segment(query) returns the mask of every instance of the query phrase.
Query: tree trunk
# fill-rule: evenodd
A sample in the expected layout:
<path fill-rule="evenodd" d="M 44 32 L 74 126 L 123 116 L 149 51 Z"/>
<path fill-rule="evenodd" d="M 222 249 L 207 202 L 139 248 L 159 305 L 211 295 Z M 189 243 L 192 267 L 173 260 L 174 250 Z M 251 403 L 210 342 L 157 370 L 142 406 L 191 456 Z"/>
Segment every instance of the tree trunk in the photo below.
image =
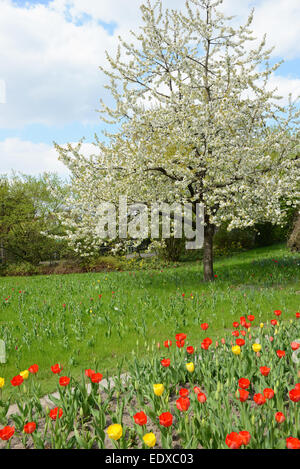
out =
<path fill-rule="evenodd" d="M 205 217 L 204 237 L 203 254 L 204 281 L 214 281 L 213 262 L 213 239 L 215 230 L 214 225 L 210 224 L 208 217 Z"/>
<path fill-rule="evenodd" d="M 296 213 L 294 220 L 293 230 L 290 236 L 288 242 L 288 248 L 295 252 L 300 252 L 300 211 Z"/>

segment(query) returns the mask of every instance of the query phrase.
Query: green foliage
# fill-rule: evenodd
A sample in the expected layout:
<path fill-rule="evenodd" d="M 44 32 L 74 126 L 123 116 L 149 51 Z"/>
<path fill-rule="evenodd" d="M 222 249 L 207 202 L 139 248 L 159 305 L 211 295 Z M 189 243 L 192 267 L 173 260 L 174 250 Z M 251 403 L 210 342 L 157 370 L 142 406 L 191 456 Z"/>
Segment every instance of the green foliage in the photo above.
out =
<path fill-rule="evenodd" d="M 20 262 L 22 263 L 14 264 L 10 264 L 6 266 L 5 271 L 4 271 L 6 276 L 24 276 L 38 274 L 38 268 L 32 264 L 28 262 Z"/>
<path fill-rule="evenodd" d="M 164 247 L 162 247 L 159 251 L 159 253 L 164 260 L 174 262 L 179 261 L 185 251 L 185 244 L 186 240 L 184 238 L 180 239 L 176 239 L 173 237 L 168 238 L 170 239 L 165 239 L 164 242 Z"/>
<path fill-rule="evenodd" d="M 227 225 L 223 225 L 216 233 L 214 239 L 214 245 L 216 252 L 222 252 L 226 255 L 233 251 L 244 250 L 250 249 L 254 247 L 255 234 L 253 228 L 252 230 L 248 228 L 244 229 L 235 229 L 231 231 L 227 231 Z"/>
<path fill-rule="evenodd" d="M 109 255 L 105 256 L 96 256 L 90 257 L 86 259 L 83 259 L 80 263 L 84 270 L 88 272 L 108 270 L 121 270 L 124 266 L 125 262 L 122 262 L 122 259 L 120 257 Z"/>
<path fill-rule="evenodd" d="M 40 261 L 47 260 L 66 252 L 67 248 L 66 242 L 58 241 L 49 237 L 48 235 L 63 235 L 63 230 L 54 215 L 61 207 L 67 190 L 64 184 L 56 175 L 48 174 L 38 177 L 22 175 L 17 177 L 14 173 L 12 177 L 0 176 L 0 255 L 2 262 L 15 263 L 30 263 L 37 265 Z M 54 196 L 48 186 L 54 187 L 59 195 Z"/>
<path fill-rule="evenodd" d="M 259 247 L 268 246 L 281 242 L 285 242 L 287 241 L 292 230 L 294 217 L 295 217 L 296 209 L 294 208 L 286 207 L 284 201 L 282 204 L 282 209 L 286 211 L 287 215 L 285 224 L 281 226 L 282 225 L 273 225 L 270 223 L 257 224 L 254 228 L 255 230 L 255 247 Z"/>

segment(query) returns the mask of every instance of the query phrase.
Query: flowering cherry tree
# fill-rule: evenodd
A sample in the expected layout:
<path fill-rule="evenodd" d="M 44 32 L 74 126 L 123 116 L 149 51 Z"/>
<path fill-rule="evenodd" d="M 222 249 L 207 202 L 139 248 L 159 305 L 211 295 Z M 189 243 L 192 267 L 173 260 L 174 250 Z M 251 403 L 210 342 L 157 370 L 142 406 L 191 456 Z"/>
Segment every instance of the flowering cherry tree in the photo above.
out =
<path fill-rule="evenodd" d="M 61 158 L 73 173 L 73 184 L 77 195 L 72 202 L 74 212 L 81 215 L 77 231 L 69 235 L 73 238 L 91 234 L 96 223 L 95 210 L 100 201 L 114 201 L 121 194 L 126 194 L 130 200 L 147 202 L 160 201 L 192 202 L 196 214 L 196 204 L 203 204 L 205 211 L 204 262 L 204 280 L 213 280 L 213 238 L 217 227 L 227 221 L 229 229 L 252 226 L 259 221 L 282 222 L 286 214 L 281 205 L 282 197 L 292 206 L 299 204 L 299 123 L 300 112 L 291 97 L 285 106 L 270 85 L 270 78 L 280 65 L 269 66 L 271 50 L 267 49 L 265 36 L 257 45 L 250 28 L 253 17 L 253 10 L 245 24 L 234 29 L 231 17 L 225 17 L 221 11 L 222 0 L 187 0 L 184 11 L 164 10 L 162 0 L 153 3 L 149 0 L 141 6 L 143 25 L 139 32 L 132 32 L 132 43 L 120 39 L 116 58 L 107 53 L 108 69 L 102 69 L 109 79 L 108 87 L 115 104 L 113 108 L 101 101 L 100 113 L 104 122 L 118 125 L 117 131 L 106 132 L 106 141 L 95 140 L 97 152 L 88 159 L 81 154 L 81 141 L 78 146 L 57 147 Z M 92 244 L 97 245 L 96 235 Z"/>

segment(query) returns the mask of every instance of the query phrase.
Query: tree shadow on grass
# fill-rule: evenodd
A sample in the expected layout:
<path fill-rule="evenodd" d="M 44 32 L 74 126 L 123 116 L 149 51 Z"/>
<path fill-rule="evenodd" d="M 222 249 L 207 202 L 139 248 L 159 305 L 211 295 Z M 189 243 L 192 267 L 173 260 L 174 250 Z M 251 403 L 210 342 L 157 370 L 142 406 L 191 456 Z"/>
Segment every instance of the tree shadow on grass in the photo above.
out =
<path fill-rule="evenodd" d="M 145 272 L 142 274 L 146 283 L 157 289 L 167 289 L 181 288 L 183 294 L 185 288 L 199 290 L 199 288 L 203 289 L 218 289 L 226 288 L 230 285 L 236 286 L 238 285 L 253 288 L 273 288 L 278 285 L 287 286 L 295 283 L 300 280 L 300 255 L 293 255 L 289 254 L 288 256 L 282 254 L 274 259 L 267 252 L 262 255 L 262 252 L 256 259 L 254 251 L 250 258 L 243 259 L 244 253 L 239 256 L 218 260 L 215 265 L 215 271 L 217 276 L 214 282 L 203 282 L 203 268 L 200 262 L 187 265 L 180 265 L 176 268 L 159 271 Z"/>

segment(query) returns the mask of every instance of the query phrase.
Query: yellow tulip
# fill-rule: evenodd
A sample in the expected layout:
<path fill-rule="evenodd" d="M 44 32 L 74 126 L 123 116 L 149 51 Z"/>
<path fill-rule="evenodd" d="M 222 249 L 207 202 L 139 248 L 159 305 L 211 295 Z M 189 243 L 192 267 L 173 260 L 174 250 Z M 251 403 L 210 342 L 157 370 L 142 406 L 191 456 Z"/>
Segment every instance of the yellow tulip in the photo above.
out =
<path fill-rule="evenodd" d="M 0 377 L 0 388 L 3 388 L 5 383 L 5 379 Z"/>
<path fill-rule="evenodd" d="M 186 368 L 190 373 L 194 372 L 194 370 L 195 368 L 193 363 L 191 362 L 186 364 Z"/>
<path fill-rule="evenodd" d="M 22 371 L 19 373 L 21 377 L 25 380 L 28 379 L 29 375 L 29 371 L 27 370 L 23 370 L 25 371 Z"/>
<path fill-rule="evenodd" d="M 241 349 L 240 346 L 237 345 L 232 347 L 232 351 L 235 355 L 239 355 L 241 353 Z"/>
<path fill-rule="evenodd" d="M 252 348 L 254 352 L 260 352 L 262 347 L 261 348 L 261 344 L 258 344 L 256 343 L 252 345 Z"/>
<path fill-rule="evenodd" d="M 164 390 L 164 385 L 162 384 L 153 384 L 153 388 L 155 395 L 160 396 L 163 394 Z"/>
<path fill-rule="evenodd" d="M 155 433 L 149 432 L 151 433 L 148 433 L 143 436 L 143 440 L 145 444 L 149 447 L 154 447 L 156 443 L 156 438 L 154 434 Z"/>
<path fill-rule="evenodd" d="M 110 439 L 117 440 L 118 440 L 122 437 L 123 431 L 122 426 L 119 424 L 112 424 L 114 425 L 110 425 L 107 430 L 107 433 Z"/>
<path fill-rule="evenodd" d="M 263 328 L 264 327 L 264 323 L 260 323 L 260 328 Z"/>

